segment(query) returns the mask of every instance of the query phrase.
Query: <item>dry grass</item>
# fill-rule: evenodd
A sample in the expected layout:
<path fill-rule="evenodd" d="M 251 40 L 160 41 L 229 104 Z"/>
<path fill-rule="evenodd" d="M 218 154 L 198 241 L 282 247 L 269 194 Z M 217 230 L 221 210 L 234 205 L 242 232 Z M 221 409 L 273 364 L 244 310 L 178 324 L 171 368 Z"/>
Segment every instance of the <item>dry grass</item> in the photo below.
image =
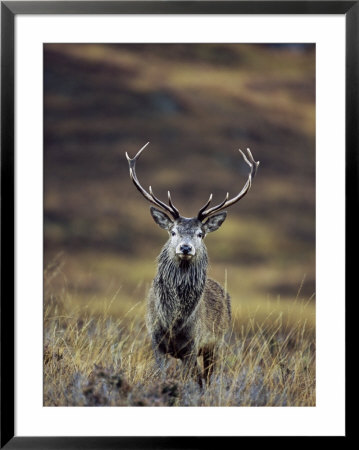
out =
<path fill-rule="evenodd" d="M 70 295 L 66 289 L 56 295 L 51 292 L 54 273 L 47 271 L 47 277 L 44 316 L 44 405 L 49 406 L 315 406 L 315 324 L 313 303 L 298 298 L 294 301 L 257 301 L 242 305 L 234 298 L 233 304 L 234 316 L 232 329 L 218 357 L 218 362 L 209 387 L 200 389 L 194 381 L 183 378 L 180 368 L 181 362 L 174 362 L 165 380 L 155 366 L 144 322 L 145 300 L 135 304 L 123 300 L 120 292 L 110 298 L 86 304 Z"/>

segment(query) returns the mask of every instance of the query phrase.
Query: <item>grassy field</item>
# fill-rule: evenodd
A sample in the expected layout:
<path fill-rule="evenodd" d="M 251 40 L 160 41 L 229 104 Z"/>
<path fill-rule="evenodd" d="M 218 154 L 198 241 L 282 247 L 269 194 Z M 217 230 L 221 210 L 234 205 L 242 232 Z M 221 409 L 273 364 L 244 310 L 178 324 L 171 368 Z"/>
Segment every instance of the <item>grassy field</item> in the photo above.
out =
<path fill-rule="evenodd" d="M 150 45 L 46 44 L 44 48 L 44 267 L 44 404 L 50 406 L 78 405 L 101 406 L 169 406 L 315 406 L 315 48 L 310 45 L 299 48 L 258 45 Z M 138 174 L 145 187 L 151 185 L 161 199 L 170 188 L 175 204 L 184 216 L 193 216 L 213 191 L 215 204 L 222 200 L 226 192 L 235 195 L 245 183 L 248 171 L 236 149 L 249 147 L 261 164 L 251 192 L 238 204 L 232 207 L 222 228 L 205 239 L 210 261 L 209 276 L 225 285 L 232 298 L 233 323 L 209 388 L 202 390 L 193 382 L 182 378 L 179 363 L 173 365 L 171 376 L 164 381 L 155 367 L 145 326 L 146 296 L 156 269 L 155 260 L 167 235 L 153 223 L 146 203 L 129 180 L 125 151 L 132 156 L 148 141 L 152 142 L 138 164 Z"/>
<path fill-rule="evenodd" d="M 51 406 L 227 406 L 315 406 L 315 309 L 310 299 L 303 299 L 299 288 L 297 297 L 291 301 L 274 300 L 242 302 L 237 298 L 232 298 L 233 324 L 226 341 L 219 355 L 216 368 L 209 386 L 201 389 L 194 380 L 182 378 L 181 363 L 174 360 L 168 379 L 163 379 L 155 365 L 148 335 L 145 326 L 146 299 L 137 292 L 135 296 L 141 299 L 135 304 L 123 298 L 120 290 L 111 298 L 92 299 L 88 304 L 80 302 L 65 289 L 57 295 L 51 295 L 52 290 L 51 283 L 58 277 L 62 278 L 61 265 L 47 269 L 46 275 L 46 291 L 50 294 L 45 303 L 44 318 L 45 327 L 44 346 L 44 404 Z"/>

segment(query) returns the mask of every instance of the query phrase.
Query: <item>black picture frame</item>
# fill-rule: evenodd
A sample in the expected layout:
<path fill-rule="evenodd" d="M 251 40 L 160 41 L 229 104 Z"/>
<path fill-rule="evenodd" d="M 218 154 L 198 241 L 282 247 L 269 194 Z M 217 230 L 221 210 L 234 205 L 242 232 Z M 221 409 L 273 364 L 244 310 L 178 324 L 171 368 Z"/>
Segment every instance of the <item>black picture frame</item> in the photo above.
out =
<path fill-rule="evenodd" d="M 14 436 L 15 413 L 14 404 L 14 285 L 15 278 L 14 267 L 14 121 L 14 61 L 15 17 L 19 14 L 268 14 L 330 14 L 345 15 L 346 27 L 346 268 L 346 298 L 350 292 L 354 292 L 354 277 L 350 276 L 349 267 L 357 240 L 358 221 L 352 212 L 352 205 L 358 204 L 358 196 L 359 110 L 359 1 L 92 1 L 2 1 L 1 6 L 1 191 L 2 195 L 1 210 L 1 389 L 1 436 L 0 447 L 8 449 L 65 449 L 86 448 L 90 449 L 139 448 L 200 448 L 219 444 L 215 441 L 231 440 L 239 438 L 209 437 L 42 437 Z M 349 431 L 347 426 L 346 438 Z"/>

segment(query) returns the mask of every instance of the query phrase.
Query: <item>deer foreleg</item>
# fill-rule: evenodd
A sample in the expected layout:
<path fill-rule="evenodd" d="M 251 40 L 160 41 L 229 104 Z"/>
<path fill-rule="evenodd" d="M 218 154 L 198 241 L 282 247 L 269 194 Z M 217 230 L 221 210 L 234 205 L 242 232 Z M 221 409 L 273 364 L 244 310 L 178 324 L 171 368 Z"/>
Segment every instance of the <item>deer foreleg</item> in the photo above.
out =
<path fill-rule="evenodd" d="M 210 379 L 214 369 L 214 350 L 211 348 L 207 348 L 203 350 L 203 370 L 204 378 L 208 386 L 209 382 L 210 384 Z"/>
<path fill-rule="evenodd" d="M 182 358 L 183 368 L 183 373 L 185 377 L 186 378 L 191 377 L 189 378 L 194 378 L 202 389 L 203 384 L 202 381 L 201 372 L 197 362 L 197 358 L 196 354 L 191 354 Z"/>

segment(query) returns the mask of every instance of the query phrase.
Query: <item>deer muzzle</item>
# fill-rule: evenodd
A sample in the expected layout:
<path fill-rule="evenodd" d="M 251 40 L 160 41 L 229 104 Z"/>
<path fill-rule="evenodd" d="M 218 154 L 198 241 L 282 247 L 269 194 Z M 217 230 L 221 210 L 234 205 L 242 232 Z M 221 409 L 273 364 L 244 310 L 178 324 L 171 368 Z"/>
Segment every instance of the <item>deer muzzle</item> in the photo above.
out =
<path fill-rule="evenodd" d="M 195 250 L 193 246 L 189 244 L 185 243 L 180 243 L 176 248 L 176 255 L 182 260 L 190 260 L 195 254 Z"/>

